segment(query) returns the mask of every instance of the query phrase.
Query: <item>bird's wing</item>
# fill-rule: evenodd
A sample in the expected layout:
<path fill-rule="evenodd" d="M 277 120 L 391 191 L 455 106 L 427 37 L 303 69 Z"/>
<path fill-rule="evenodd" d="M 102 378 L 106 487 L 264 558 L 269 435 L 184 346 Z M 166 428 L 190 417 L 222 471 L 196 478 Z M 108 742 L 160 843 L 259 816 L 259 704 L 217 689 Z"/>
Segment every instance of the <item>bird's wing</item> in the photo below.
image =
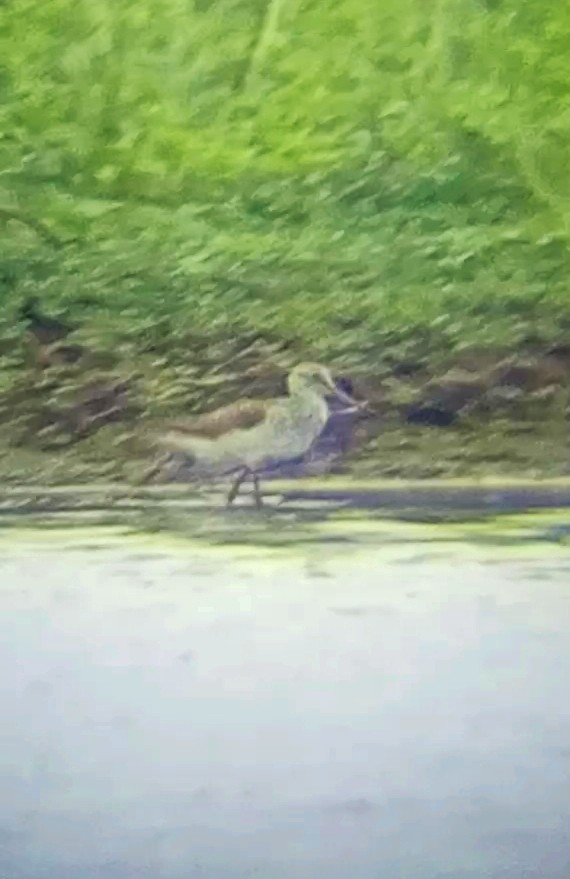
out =
<path fill-rule="evenodd" d="M 272 402 L 267 400 L 252 400 L 244 399 L 208 413 L 186 419 L 169 422 L 166 428 L 190 435 L 213 439 L 233 430 L 240 430 L 251 429 L 263 421 Z"/>

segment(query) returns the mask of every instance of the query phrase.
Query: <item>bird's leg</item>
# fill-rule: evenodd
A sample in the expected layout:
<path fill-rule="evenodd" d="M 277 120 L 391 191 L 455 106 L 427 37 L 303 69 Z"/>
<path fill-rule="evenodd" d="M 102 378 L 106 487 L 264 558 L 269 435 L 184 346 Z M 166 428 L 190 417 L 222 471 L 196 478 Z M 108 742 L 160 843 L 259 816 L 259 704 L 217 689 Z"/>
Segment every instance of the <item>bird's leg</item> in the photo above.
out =
<path fill-rule="evenodd" d="M 145 484 L 151 482 L 153 478 L 157 475 L 170 460 L 170 454 L 166 454 L 159 457 L 157 461 L 150 467 L 145 470 L 140 479 L 141 483 Z"/>
<path fill-rule="evenodd" d="M 248 468 L 243 468 L 238 475 L 231 487 L 227 499 L 227 507 L 231 506 L 236 497 L 243 482 L 250 472 Z"/>
<path fill-rule="evenodd" d="M 263 508 L 263 501 L 260 489 L 260 481 L 258 476 L 255 472 L 252 475 L 254 490 L 254 494 L 255 504 L 258 509 Z"/>

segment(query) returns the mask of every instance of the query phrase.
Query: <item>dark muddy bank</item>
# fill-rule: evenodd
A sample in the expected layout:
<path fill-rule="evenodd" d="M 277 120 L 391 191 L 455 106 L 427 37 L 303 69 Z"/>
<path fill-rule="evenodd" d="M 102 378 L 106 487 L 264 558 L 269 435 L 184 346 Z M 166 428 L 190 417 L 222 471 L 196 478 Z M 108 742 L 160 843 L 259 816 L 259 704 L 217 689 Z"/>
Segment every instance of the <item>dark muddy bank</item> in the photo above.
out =
<path fill-rule="evenodd" d="M 494 475 L 558 476 L 570 473 L 570 347 L 560 344 L 548 347 L 524 346 L 515 353 L 497 349 L 469 349 L 446 354 L 417 346 L 380 352 L 377 363 L 346 363 L 335 371 L 342 386 L 371 403 L 367 416 L 349 417 L 334 413 L 319 443 L 303 461 L 296 462 L 271 476 L 311 476 L 343 472 L 358 477 L 392 476 L 413 478 Z M 311 351 L 291 349 L 281 341 L 255 337 L 192 348 L 186 356 L 156 357 L 143 349 L 125 353 L 87 348 L 78 361 L 37 360 L 37 348 L 27 351 L 24 337 L 22 357 L 0 388 L 0 474 L 6 483 L 52 483 L 139 479 L 153 454 L 147 439 L 149 430 L 165 419 L 213 408 L 241 396 L 264 397 L 284 393 L 284 373 L 291 364 L 315 355 Z M 189 476 L 182 465 L 162 475 L 162 480 L 186 480 Z"/>

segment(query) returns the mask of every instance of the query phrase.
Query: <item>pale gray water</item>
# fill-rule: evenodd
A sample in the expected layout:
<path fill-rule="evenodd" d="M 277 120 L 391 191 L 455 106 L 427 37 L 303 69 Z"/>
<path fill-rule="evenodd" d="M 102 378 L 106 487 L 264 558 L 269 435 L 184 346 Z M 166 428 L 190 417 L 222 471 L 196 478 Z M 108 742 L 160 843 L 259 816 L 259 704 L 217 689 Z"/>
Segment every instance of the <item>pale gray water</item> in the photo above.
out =
<path fill-rule="evenodd" d="M 103 533 L 67 547 L 47 535 L 18 539 L 7 534 L 0 544 L 0 879 L 475 879 L 567 879 L 570 874 L 570 560 L 562 550 L 496 548 L 423 544 L 394 547 L 387 538 L 361 546 L 213 547 L 192 540 L 169 549 L 160 539 L 111 542 Z"/>

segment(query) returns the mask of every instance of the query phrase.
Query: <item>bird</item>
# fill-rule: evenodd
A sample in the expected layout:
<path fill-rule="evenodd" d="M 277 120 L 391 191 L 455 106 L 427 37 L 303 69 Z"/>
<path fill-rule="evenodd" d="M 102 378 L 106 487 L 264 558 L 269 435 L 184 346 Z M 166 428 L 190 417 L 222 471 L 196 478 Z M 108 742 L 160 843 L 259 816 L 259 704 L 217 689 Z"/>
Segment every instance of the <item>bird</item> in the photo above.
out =
<path fill-rule="evenodd" d="M 221 408 L 192 418 L 170 422 L 154 439 L 156 446 L 171 455 L 182 453 L 191 461 L 193 470 L 198 474 L 226 476 L 233 475 L 234 480 L 227 496 L 227 506 L 231 506 L 236 498 L 243 483 L 250 477 L 253 483 L 255 505 L 259 508 L 263 506 L 260 484 L 260 474 L 282 463 L 297 459 L 305 454 L 324 429 L 329 417 L 327 397 L 334 396 L 347 407 L 343 412 L 356 412 L 366 407 L 366 401 L 358 401 L 337 386 L 328 368 L 318 363 L 300 363 L 292 369 L 287 379 L 288 395 L 273 400 L 244 398 Z M 164 459 L 145 473 L 144 481 L 148 481 L 162 467 Z"/>

